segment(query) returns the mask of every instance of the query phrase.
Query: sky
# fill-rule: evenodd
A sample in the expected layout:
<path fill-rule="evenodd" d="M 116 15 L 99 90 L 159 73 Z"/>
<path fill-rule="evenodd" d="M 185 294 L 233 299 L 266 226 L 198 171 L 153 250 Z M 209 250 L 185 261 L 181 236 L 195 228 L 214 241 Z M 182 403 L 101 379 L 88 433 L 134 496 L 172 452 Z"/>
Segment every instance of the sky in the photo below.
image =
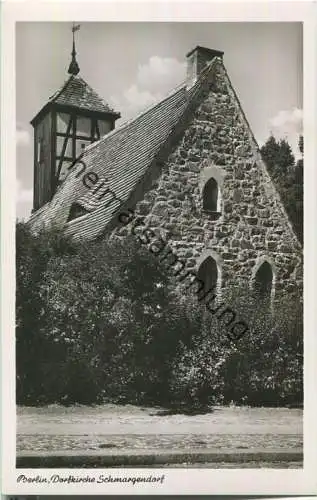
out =
<path fill-rule="evenodd" d="M 117 126 L 141 112 L 184 81 L 186 73 L 186 54 L 197 45 L 224 51 L 224 63 L 256 139 L 261 147 L 271 133 L 277 138 L 287 138 L 298 158 L 298 136 L 302 132 L 303 72 L 302 24 L 286 22 L 241 23 L 237 22 L 225 23 L 137 22 L 83 22 L 76 36 L 77 59 L 82 77 L 104 100 L 121 113 L 122 118 L 116 122 Z M 71 56 L 72 42 L 71 22 L 18 22 L 16 30 L 16 130 L 17 152 L 17 219 L 28 219 L 32 208 L 33 192 L 33 129 L 29 122 L 68 77 L 67 71 Z"/>

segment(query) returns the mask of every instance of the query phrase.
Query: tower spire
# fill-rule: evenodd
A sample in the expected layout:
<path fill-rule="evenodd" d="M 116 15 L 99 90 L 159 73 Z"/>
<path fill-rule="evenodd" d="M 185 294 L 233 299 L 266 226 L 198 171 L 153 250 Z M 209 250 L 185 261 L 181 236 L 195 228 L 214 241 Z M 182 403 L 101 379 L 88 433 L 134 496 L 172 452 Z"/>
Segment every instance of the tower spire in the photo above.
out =
<path fill-rule="evenodd" d="M 75 40 L 75 32 L 79 30 L 80 28 L 80 24 L 76 25 L 73 23 L 72 29 L 73 37 L 73 46 L 71 56 L 72 54 L 72 59 L 69 66 L 68 71 L 69 74 L 76 75 L 79 73 L 80 69 L 76 59 Z"/>

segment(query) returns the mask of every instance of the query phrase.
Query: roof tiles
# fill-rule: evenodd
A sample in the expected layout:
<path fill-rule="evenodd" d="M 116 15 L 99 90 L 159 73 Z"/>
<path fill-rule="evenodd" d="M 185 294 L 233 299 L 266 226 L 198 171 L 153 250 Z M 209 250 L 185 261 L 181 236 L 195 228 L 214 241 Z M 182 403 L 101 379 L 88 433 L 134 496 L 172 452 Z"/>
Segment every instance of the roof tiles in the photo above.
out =
<path fill-rule="evenodd" d="M 188 97 L 184 86 L 135 120 L 107 136 L 96 145 L 88 150 L 83 159 L 87 166 L 86 172 L 92 171 L 98 175 L 100 182 L 105 181 L 105 185 L 115 194 L 117 198 L 125 202 L 144 175 L 172 129 L 176 124 L 186 108 Z M 100 191 L 94 194 L 86 188 L 83 191 L 80 186 L 81 195 L 77 197 L 75 202 L 91 213 L 72 221 L 69 227 L 71 233 L 87 238 L 93 238 L 110 222 L 113 216 L 113 210 L 119 206 L 114 203 L 110 203 L 112 197 L 111 194 L 100 199 Z"/>
<path fill-rule="evenodd" d="M 96 92 L 78 75 L 71 75 L 67 81 L 63 85 L 60 90 L 50 97 L 50 101 L 58 104 L 70 106 L 96 112 L 109 113 L 119 115 L 114 110 L 110 108 Z"/>
<path fill-rule="evenodd" d="M 184 85 L 176 89 L 167 97 L 138 116 L 114 130 L 87 148 L 84 152 L 82 158 L 87 168 L 84 173 L 93 172 L 97 174 L 100 182 L 104 181 L 106 186 L 121 200 L 125 203 L 130 202 L 131 196 L 142 183 L 146 174 L 150 172 L 153 165 L 166 145 L 169 139 L 178 128 L 181 121 L 188 111 L 191 118 L 190 104 L 196 102 L 196 97 L 202 90 L 205 79 L 208 84 L 210 72 L 214 66 L 213 61 L 202 73 L 194 86 L 190 90 Z M 54 223 L 66 225 L 65 231 L 77 238 L 91 239 L 95 238 L 103 232 L 115 216 L 119 206 L 110 202 L 111 195 L 98 199 L 100 191 L 94 195 L 92 190 L 87 189 L 82 182 L 82 176 L 75 177 L 82 166 L 71 172 L 59 188 L 52 200 L 32 216 L 31 223 L 34 227 Z M 66 223 L 71 207 L 74 203 L 81 206 L 87 213 Z"/>

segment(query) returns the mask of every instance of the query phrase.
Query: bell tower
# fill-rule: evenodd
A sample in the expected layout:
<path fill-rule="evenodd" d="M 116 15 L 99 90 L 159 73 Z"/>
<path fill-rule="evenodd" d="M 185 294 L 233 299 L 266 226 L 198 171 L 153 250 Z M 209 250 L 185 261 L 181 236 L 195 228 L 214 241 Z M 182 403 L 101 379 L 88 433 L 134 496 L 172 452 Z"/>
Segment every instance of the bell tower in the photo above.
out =
<path fill-rule="evenodd" d="M 80 69 L 76 58 L 75 33 L 80 29 L 80 25 L 72 25 L 72 58 L 68 69 L 69 77 L 59 90 L 52 95 L 46 103 L 31 121 L 34 131 L 34 180 L 33 211 L 37 210 L 51 199 L 67 175 L 69 166 L 82 152 L 88 145 L 96 141 L 115 128 L 115 121 L 121 116 L 112 109 L 99 96 L 79 75 Z"/>

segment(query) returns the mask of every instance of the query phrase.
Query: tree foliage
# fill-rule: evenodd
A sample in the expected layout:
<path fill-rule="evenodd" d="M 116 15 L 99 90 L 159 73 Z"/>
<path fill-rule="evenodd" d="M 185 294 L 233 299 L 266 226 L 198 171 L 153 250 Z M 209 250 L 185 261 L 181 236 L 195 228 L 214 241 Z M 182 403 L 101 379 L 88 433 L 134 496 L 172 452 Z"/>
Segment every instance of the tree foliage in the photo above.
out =
<path fill-rule="evenodd" d="M 295 159 L 290 146 L 285 139 L 278 141 L 271 135 L 266 143 L 262 146 L 261 151 L 262 156 L 268 168 L 270 174 L 280 194 L 283 203 L 294 229 L 300 241 L 303 242 L 303 158 L 301 158 L 295 163 Z M 303 156 L 304 149 L 303 136 L 299 137 L 299 150 Z"/>
<path fill-rule="evenodd" d="M 295 304 L 287 304 L 284 313 L 276 315 L 273 322 L 267 312 L 259 315 L 252 312 L 260 310 L 259 303 L 254 309 L 248 298 L 242 303 L 240 290 L 235 297 L 240 299 L 235 308 L 251 321 L 250 332 L 235 346 L 227 341 L 224 325 L 211 316 L 190 292 L 179 295 L 168 271 L 146 247 L 142 246 L 132 237 L 75 244 L 56 230 L 33 236 L 24 224 L 17 224 L 16 348 L 17 356 L 17 401 L 22 404 L 73 403 L 88 404 L 110 402 L 162 405 L 173 408 L 202 409 L 216 403 L 234 402 L 251 404 L 301 402 L 302 366 L 301 326 L 294 320 Z M 229 304 L 235 298 L 228 297 Z"/>

